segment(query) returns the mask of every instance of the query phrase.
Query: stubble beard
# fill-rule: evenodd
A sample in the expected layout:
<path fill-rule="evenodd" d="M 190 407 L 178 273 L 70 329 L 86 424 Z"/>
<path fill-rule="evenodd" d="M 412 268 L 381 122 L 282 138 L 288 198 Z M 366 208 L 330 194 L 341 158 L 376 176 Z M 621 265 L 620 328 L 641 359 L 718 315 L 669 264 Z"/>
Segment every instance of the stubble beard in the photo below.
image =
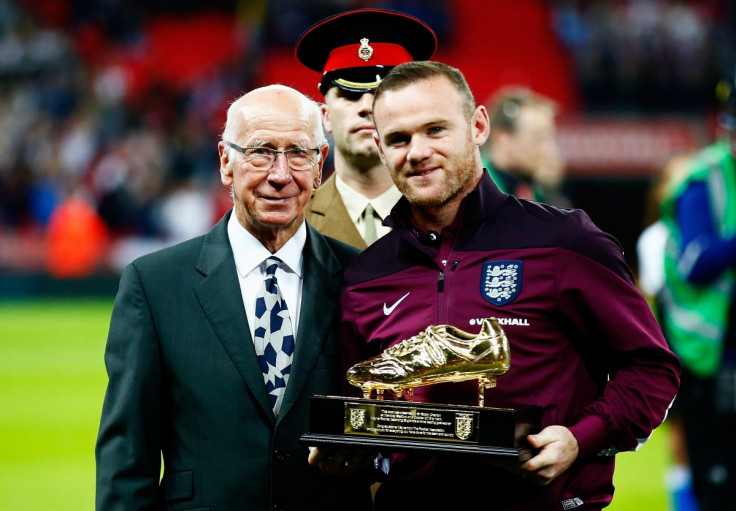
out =
<path fill-rule="evenodd" d="M 424 188 L 425 185 L 414 186 L 410 185 L 406 179 L 396 183 L 398 189 L 407 199 L 411 205 L 424 208 L 431 207 L 439 207 L 449 202 L 463 192 L 474 175 L 475 161 L 472 151 L 467 151 L 462 157 L 457 159 L 454 165 L 452 161 L 448 162 L 450 165 L 441 169 L 445 176 L 444 182 L 441 184 L 446 185 L 438 194 L 431 196 L 424 195 L 414 192 L 419 188 Z"/>

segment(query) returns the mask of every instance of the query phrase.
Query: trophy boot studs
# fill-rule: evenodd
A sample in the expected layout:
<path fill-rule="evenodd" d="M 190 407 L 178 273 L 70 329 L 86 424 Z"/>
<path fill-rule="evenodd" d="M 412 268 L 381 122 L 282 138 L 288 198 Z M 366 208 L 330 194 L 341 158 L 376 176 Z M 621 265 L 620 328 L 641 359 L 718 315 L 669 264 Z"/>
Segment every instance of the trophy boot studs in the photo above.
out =
<path fill-rule="evenodd" d="M 362 389 L 365 398 L 370 398 L 373 390 L 377 391 L 378 399 L 382 398 L 383 390 L 392 390 L 400 397 L 406 388 L 411 396 L 414 387 L 447 382 L 457 382 L 478 379 L 479 406 L 483 406 L 485 388 L 495 387 L 495 377 L 505 374 L 510 369 L 510 351 L 507 337 L 495 318 L 487 318 L 482 321 L 480 332 L 476 336 L 449 325 L 428 326 L 424 331 L 389 348 L 379 355 L 351 367 L 346 375 L 349 383 Z"/>

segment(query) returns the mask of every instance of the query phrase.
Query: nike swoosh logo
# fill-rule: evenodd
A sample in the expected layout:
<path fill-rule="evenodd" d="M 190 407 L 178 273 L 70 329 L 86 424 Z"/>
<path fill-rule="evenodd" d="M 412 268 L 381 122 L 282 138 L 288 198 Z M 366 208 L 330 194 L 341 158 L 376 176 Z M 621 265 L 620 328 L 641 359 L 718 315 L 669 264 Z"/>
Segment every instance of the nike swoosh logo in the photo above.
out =
<path fill-rule="evenodd" d="M 410 293 L 411 292 L 407 292 L 407 293 L 392 305 L 389 308 L 384 301 L 383 308 L 383 312 L 385 316 L 387 316 L 391 314 L 394 310 Z"/>

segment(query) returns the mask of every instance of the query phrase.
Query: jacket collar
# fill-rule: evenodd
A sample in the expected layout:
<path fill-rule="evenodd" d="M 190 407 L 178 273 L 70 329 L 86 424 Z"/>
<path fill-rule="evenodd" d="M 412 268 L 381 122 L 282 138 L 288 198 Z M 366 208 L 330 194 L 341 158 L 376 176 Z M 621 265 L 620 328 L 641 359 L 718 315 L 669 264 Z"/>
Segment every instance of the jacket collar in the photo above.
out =
<path fill-rule="evenodd" d="M 494 214 L 498 208 L 509 196 L 500 190 L 491 177 L 488 171 L 484 169 L 483 176 L 474 190 L 469 193 L 463 201 L 458 214 L 464 216 L 460 229 L 460 233 L 467 231 Z M 391 215 L 386 219 L 385 224 L 399 231 L 401 237 L 416 246 L 421 246 L 411 231 L 411 208 L 407 199 L 403 196 L 392 211 Z"/>

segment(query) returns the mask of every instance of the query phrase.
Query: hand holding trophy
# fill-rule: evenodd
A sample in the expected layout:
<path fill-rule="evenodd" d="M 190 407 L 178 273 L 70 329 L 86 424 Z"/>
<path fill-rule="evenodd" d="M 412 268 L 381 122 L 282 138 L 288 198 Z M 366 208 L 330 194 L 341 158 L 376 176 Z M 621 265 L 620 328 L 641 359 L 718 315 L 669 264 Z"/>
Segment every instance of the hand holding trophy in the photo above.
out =
<path fill-rule="evenodd" d="M 417 451 L 459 454 L 484 454 L 525 459 L 532 453 L 524 438 L 540 429 L 541 407 L 517 409 L 484 407 L 485 388 L 495 388 L 496 378 L 509 372 L 511 359 L 508 339 L 495 318 L 483 319 L 479 334 L 471 334 L 449 325 L 428 326 L 424 331 L 387 349 L 379 355 L 351 367 L 347 374 L 348 381 L 363 391 L 363 399 L 317 396 L 311 399 L 310 432 L 302 436 L 301 441 L 309 445 L 340 447 L 350 446 L 400 452 Z M 478 380 L 478 406 L 465 406 L 412 402 L 413 390 L 417 387 L 440 383 L 469 381 Z M 385 390 L 393 391 L 398 400 L 383 400 Z M 371 399 L 375 389 L 376 399 Z"/>

